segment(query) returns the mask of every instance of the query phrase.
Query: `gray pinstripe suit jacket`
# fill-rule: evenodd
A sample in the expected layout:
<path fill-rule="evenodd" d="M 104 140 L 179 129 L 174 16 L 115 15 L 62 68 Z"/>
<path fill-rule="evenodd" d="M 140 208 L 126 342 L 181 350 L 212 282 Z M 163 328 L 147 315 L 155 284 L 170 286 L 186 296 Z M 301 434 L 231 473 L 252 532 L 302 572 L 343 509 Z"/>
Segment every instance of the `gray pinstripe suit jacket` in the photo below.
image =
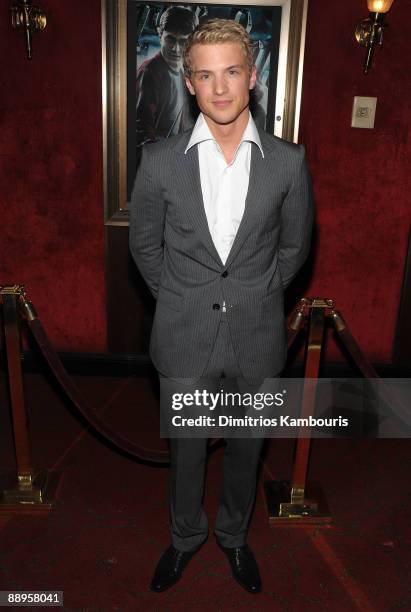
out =
<path fill-rule="evenodd" d="M 157 302 L 150 347 L 152 360 L 159 372 L 170 377 L 192 378 L 202 376 L 213 346 L 222 310 L 212 306 L 226 302 L 228 323 L 240 368 L 246 379 L 275 376 L 283 367 L 286 357 L 286 337 L 282 294 L 308 255 L 313 219 L 313 201 L 310 177 L 304 160 L 304 148 L 259 131 L 264 157 L 256 145 L 252 144 L 250 176 L 244 214 L 227 261 L 224 266 L 210 236 L 202 198 L 197 146 L 184 154 L 191 133 L 186 133 L 145 147 L 132 196 L 130 230 L 130 248 L 136 264 Z"/>

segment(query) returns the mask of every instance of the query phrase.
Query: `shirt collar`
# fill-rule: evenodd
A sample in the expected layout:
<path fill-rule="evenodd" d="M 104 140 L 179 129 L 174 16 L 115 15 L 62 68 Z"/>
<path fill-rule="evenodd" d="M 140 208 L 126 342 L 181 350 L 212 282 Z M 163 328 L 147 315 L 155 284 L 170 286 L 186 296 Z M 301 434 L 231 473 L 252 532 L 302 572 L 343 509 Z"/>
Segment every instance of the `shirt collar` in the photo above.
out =
<path fill-rule="evenodd" d="M 202 142 L 209 140 L 215 140 L 202 113 L 200 113 L 194 127 L 190 138 L 184 153 L 186 154 L 189 149 Z M 264 154 L 257 128 L 251 114 L 249 114 L 249 120 L 239 144 L 239 147 L 243 141 L 254 142 L 258 147 L 264 159 Z"/>

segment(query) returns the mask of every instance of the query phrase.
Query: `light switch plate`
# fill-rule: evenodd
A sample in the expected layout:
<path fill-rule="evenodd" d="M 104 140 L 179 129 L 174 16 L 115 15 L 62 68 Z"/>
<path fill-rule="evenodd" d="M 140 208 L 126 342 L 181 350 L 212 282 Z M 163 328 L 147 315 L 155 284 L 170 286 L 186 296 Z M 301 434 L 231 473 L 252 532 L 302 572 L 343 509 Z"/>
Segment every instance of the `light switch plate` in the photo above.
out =
<path fill-rule="evenodd" d="M 374 124 L 376 108 L 377 98 L 375 97 L 370 97 L 356 96 L 355 95 L 353 105 L 351 127 L 371 129 L 374 128 Z"/>

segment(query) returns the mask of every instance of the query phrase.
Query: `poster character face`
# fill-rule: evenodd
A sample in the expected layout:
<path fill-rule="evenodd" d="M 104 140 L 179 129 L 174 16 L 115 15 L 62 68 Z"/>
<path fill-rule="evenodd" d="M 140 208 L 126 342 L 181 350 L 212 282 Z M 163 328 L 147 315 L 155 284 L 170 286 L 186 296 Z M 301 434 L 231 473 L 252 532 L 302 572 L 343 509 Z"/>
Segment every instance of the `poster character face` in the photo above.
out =
<path fill-rule="evenodd" d="M 171 70 L 178 71 L 182 69 L 183 55 L 183 51 L 189 34 L 182 34 L 174 30 L 164 30 L 160 36 L 160 52 Z"/>
<path fill-rule="evenodd" d="M 234 122 L 244 113 L 248 113 L 249 97 L 249 91 L 255 87 L 256 81 L 256 71 L 254 66 L 250 73 L 246 57 L 239 43 L 219 43 L 217 44 L 195 44 L 190 51 L 191 71 L 190 78 L 186 78 L 186 84 L 191 94 L 196 96 L 197 104 L 205 116 L 218 125 L 226 125 Z"/>

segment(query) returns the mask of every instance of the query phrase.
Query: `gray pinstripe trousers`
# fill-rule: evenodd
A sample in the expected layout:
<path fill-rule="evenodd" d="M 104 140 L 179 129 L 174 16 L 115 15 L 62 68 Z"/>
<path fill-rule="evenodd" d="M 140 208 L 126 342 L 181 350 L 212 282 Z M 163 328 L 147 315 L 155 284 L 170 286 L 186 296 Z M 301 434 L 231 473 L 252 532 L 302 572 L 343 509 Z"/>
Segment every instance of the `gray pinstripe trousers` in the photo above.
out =
<path fill-rule="evenodd" d="M 169 502 L 171 521 L 172 543 L 178 550 L 189 551 L 200 546 L 208 538 L 208 520 L 202 506 L 207 452 L 207 438 L 170 438 L 171 468 L 169 484 Z M 255 498 L 258 464 L 263 438 L 227 438 L 224 456 L 223 481 L 219 507 L 214 529 L 214 533 L 220 544 L 226 547 L 236 547 L 244 545 Z M 221 377 L 234 378 L 241 377 L 230 335 L 229 326 L 222 316 L 215 343 L 203 377 L 216 380 L 216 390 L 221 387 Z M 170 379 L 160 377 L 162 398 Z M 192 384 L 186 380 L 186 392 L 193 392 L 198 385 L 196 380 Z"/>

